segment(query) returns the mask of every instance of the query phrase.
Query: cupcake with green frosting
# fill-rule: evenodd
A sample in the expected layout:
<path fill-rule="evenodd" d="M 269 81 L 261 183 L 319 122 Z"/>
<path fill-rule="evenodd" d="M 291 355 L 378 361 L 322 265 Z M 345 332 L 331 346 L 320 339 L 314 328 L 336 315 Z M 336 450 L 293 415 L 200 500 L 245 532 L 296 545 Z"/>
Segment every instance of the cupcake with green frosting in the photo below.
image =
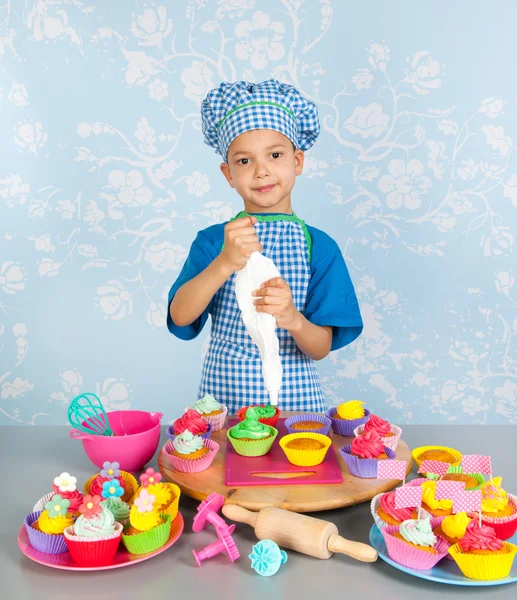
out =
<path fill-rule="evenodd" d="M 119 545 L 123 528 L 122 524 L 116 522 L 113 513 L 101 504 L 102 498 L 98 496 L 85 495 L 83 503 L 79 507 L 80 515 L 72 526 L 66 528 L 64 532 L 65 540 L 69 551 L 74 561 L 81 566 L 88 567 L 95 567 L 108 565 L 112 563 Z"/>
<path fill-rule="evenodd" d="M 240 455 L 250 457 L 256 457 L 265 455 L 270 450 L 275 439 L 278 434 L 278 430 L 271 426 L 260 422 L 258 407 L 251 407 L 247 409 L 245 419 L 228 430 L 227 436 L 235 451 Z"/>
<path fill-rule="evenodd" d="M 253 408 L 258 419 L 261 423 L 275 427 L 278 421 L 280 414 L 280 409 L 277 407 L 269 405 L 258 405 L 254 406 L 247 406 L 240 409 L 237 413 L 240 422 L 246 418 L 247 412 L 250 408 Z"/>
<path fill-rule="evenodd" d="M 124 501 L 119 497 L 112 496 L 102 501 L 101 505 L 108 509 L 113 515 L 116 522 L 120 523 L 124 529 L 129 525 L 129 521 L 130 505 Z"/>
<path fill-rule="evenodd" d="M 213 440 L 209 439 L 205 439 L 200 436 L 192 434 L 189 430 L 185 430 L 182 434 L 175 436 L 173 440 L 167 443 L 164 449 L 166 457 L 171 467 L 177 471 L 185 473 L 194 473 L 203 471 L 209 468 L 219 449 L 219 445 Z"/>
<path fill-rule="evenodd" d="M 219 402 L 211 395 L 207 393 L 200 399 L 199 399 L 187 408 L 185 412 L 190 409 L 197 411 L 202 418 L 208 423 L 212 425 L 212 432 L 218 431 L 224 427 L 225 422 L 228 411 L 227 407 Z"/>

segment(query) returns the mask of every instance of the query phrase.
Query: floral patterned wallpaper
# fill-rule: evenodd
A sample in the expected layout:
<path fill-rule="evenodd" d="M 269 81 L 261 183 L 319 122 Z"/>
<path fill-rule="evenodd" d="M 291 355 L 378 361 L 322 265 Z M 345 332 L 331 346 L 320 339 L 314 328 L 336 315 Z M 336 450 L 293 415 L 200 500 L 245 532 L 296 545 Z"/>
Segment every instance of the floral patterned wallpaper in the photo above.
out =
<path fill-rule="evenodd" d="M 66 403 L 80 391 L 97 392 L 108 409 L 135 408 L 163 411 L 168 422 L 196 397 L 206 330 L 191 343 L 172 338 L 165 326 L 167 293 L 198 230 L 228 219 L 243 207 L 220 173 L 218 157 L 201 140 L 199 106 L 206 92 L 223 80 L 276 78 L 295 85 L 319 106 L 322 130 L 319 140 L 307 154 L 305 171 L 293 192 L 296 214 L 332 235 L 342 248 L 358 294 L 366 328 L 358 341 L 318 363 L 329 405 L 350 398 L 364 399 L 370 408 L 396 423 L 517 423 L 517 294 L 514 243 L 517 219 L 516 110 L 512 58 L 504 44 L 512 36 L 517 7 L 509 3 L 505 20 L 464 0 L 418 4 L 409 1 L 348 3 L 331 0 L 199 0 L 102 2 L 98 0 L 6 0 L 0 8 L 0 133 L 0 424 L 66 424 Z"/>

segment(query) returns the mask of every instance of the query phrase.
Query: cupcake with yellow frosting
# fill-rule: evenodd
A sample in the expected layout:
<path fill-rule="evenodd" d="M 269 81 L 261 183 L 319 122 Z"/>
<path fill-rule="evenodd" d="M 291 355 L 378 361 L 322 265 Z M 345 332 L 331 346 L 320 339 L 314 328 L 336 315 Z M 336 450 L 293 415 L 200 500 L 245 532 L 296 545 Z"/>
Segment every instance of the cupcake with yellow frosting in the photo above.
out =
<path fill-rule="evenodd" d="M 188 407 L 187 410 L 192 409 L 198 412 L 202 418 L 212 425 L 212 432 L 218 431 L 224 427 L 225 422 L 228 410 L 226 406 L 216 401 L 216 400 L 211 394 L 206 394 L 201 398 Z"/>
<path fill-rule="evenodd" d="M 239 455 L 251 457 L 256 457 L 265 455 L 270 449 L 279 431 L 271 426 L 259 422 L 257 409 L 254 406 L 247 409 L 245 420 L 227 430 L 227 436 L 233 448 Z"/>
<path fill-rule="evenodd" d="M 123 543 L 131 554 L 143 554 L 154 551 L 163 546 L 169 538 L 171 526 L 171 515 L 160 513 L 156 505 L 156 497 L 149 493 L 147 489 L 142 489 L 136 498 L 130 512 L 130 527 L 122 536 Z"/>
<path fill-rule="evenodd" d="M 216 454 L 219 449 L 219 445 L 214 441 L 210 439 L 204 439 L 199 436 L 193 435 L 190 431 L 186 430 L 165 445 L 165 454 L 175 470 L 186 473 L 194 473 L 206 470 L 211 464 Z"/>
<path fill-rule="evenodd" d="M 61 497 L 59 494 L 55 494 L 45 505 L 45 510 L 31 513 L 25 518 L 24 522 L 28 535 L 31 546 L 42 553 L 49 554 L 60 554 L 67 551 L 67 545 L 63 534 L 66 528 L 74 523 L 74 519 L 72 515 L 68 510 L 70 506 L 70 501 Z"/>
<path fill-rule="evenodd" d="M 365 425 L 371 414 L 369 410 L 363 408 L 364 402 L 357 400 L 352 400 L 340 404 L 336 407 L 332 407 L 326 412 L 326 416 L 332 420 L 332 428 L 335 433 L 347 437 L 354 437 L 354 429 L 361 425 Z"/>
<path fill-rule="evenodd" d="M 436 535 L 440 535 L 451 545 L 458 543 L 463 537 L 468 526 L 472 519 L 468 517 L 466 512 L 458 512 L 456 514 L 444 517 L 438 525 L 432 530 Z"/>
<path fill-rule="evenodd" d="M 446 499 L 437 500 L 435 497 L 436 487 L 436 481 L 430 480 L 422 483 L 422 506 L 427 512 L 435 517 L 446 516 L 452 515 L 452 509 L 453 507 L 452 500 Z"/>
<path fill-rule="evenodd" d="M 180 488 L 175 484 L 168 482 L 163 482 L 161 473 L 157 472 L 152 468 L 148 468 L 140 477 L 141 486 L 138 489 L 136 495 L 139 495 L 143 489 L 147 489 L 148 492 L 155 497 L 155 506 L 160 513 L 170 514 L 173 521 L 178 513 L 179 500 L 181 493 Z"/>
<path fill-rule="evenodd" d="M 502 477 L 496 477 L 483 484 L 481 488 L 482 497 L 481 514 L 481 520 L 483 524 L 493 528 L 497 537 L 502 540 L 506 540 L 512 537 L 517 530 L 517 497 L 508 493 L 501 487 L 502 481 Z"/>
<path fill-rule="evenodd" d="M 65 540 L 69 551 L 74 561 L 78 564 L 85 567 L 97 567 L 111 564 L 118 548 L 123 528 L 122 524 L 116 521 L 114 515 L 107 507 L 102 505 L 102 497 L 86 495 L 83 503 L 79 508 L 80 515 L 72 526 L 67 527 L 64 531 Z"/>

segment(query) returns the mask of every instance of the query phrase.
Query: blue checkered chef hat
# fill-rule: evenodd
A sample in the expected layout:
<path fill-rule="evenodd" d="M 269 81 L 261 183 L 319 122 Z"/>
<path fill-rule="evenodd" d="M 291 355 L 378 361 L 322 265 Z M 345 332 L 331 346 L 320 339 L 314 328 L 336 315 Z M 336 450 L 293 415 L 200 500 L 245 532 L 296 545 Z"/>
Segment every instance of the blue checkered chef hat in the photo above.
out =
<path fill-rule="evenodd" d="M 307 150 L 313 145 L 320 131 L 320 127 L 317 109 L 314 103 L 304 98 L 296 88 L 272 78 L 258 84 L 242 81 L 232 83 L 224 82 L 209 92 L 203 101 L 201 106 L 202 128 L 206 143 L 226 160 L 228 148 L 233 140 L 239 135 L 247 131 L 257 129 L 272 129 L 280 132 L 289 138 L 298 149 Z"/>

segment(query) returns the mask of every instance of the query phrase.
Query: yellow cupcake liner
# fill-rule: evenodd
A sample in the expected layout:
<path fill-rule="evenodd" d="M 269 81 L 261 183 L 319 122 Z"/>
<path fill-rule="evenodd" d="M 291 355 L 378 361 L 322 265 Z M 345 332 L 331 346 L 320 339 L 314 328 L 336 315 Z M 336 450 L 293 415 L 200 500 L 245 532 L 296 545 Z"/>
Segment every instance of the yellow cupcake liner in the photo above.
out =
<path fill-rule="evenodd" d="M 181 490 L 179 486 L 173 483 L 168 482 L 164 482 L 166 486 L 170 489 L 173 499 L 168 505 L 166 505 L 160 509 L 161 514 L 162 513 L 171 515 L 171 519 L 173 522 L 178 513 L 179 507 L 179 501 L 181 493 Z"/>
<path fill-rule="evenodd" d="M 285 436 L 280 439 L 279 444 L 290 463 L 296 466 L 310 467 L 318 465 L 322 463 L 328 450 L 332 444 L 332 440 L 328 436 L 316 433 L 302 432 L 303 433 L 290 434 Z M 291 441 L 297 439 L 314 439 L 324 444 L 324 447 L 318 450 L 307 450 L 287 448 L 286 445 Z"/>
<path fill-rule="evenodd" d="M 127 485 L 125 487 L 125 491 L 122 497 L 124 501 L 131 504 L 133 503 L 133 499 L 138 488 L 138 483 L 135 477 L 131 473 L 121 470 L 120 472 L 120 476 L 124 481 Z M 86 494 L 90 494 L 90 489 L 91 485 L 95 478 L 100 477 L 100 472 L 93 476 L 88 479 L 84 485 L 84 490 Z"/>
<path fill-rule="evenodd" d="M 472 579 L 485 581 L 492 580 L 501 579 L 509 575 L 517 550 L 517 546 L 507 542 L 503 542 L 502 552 L 485 555 L 480 555 L 461 552 L 459 544 L 455 544 L 449 548 L 449 553 L 460 569 L 465 577 Z"/>
<path fill-rule="evenodd" d="M 462 454 L 458 451 L 450 447 L 430 445 L 428 446 L 423 446 L 413 449 L 411 454 L 419 469 L 423 461 L 418 458 L 423 453 L 428 450 L 442 450 L 448 452 L 456 459 L 452 466 L 460 465 L 462 460 Z"/>

